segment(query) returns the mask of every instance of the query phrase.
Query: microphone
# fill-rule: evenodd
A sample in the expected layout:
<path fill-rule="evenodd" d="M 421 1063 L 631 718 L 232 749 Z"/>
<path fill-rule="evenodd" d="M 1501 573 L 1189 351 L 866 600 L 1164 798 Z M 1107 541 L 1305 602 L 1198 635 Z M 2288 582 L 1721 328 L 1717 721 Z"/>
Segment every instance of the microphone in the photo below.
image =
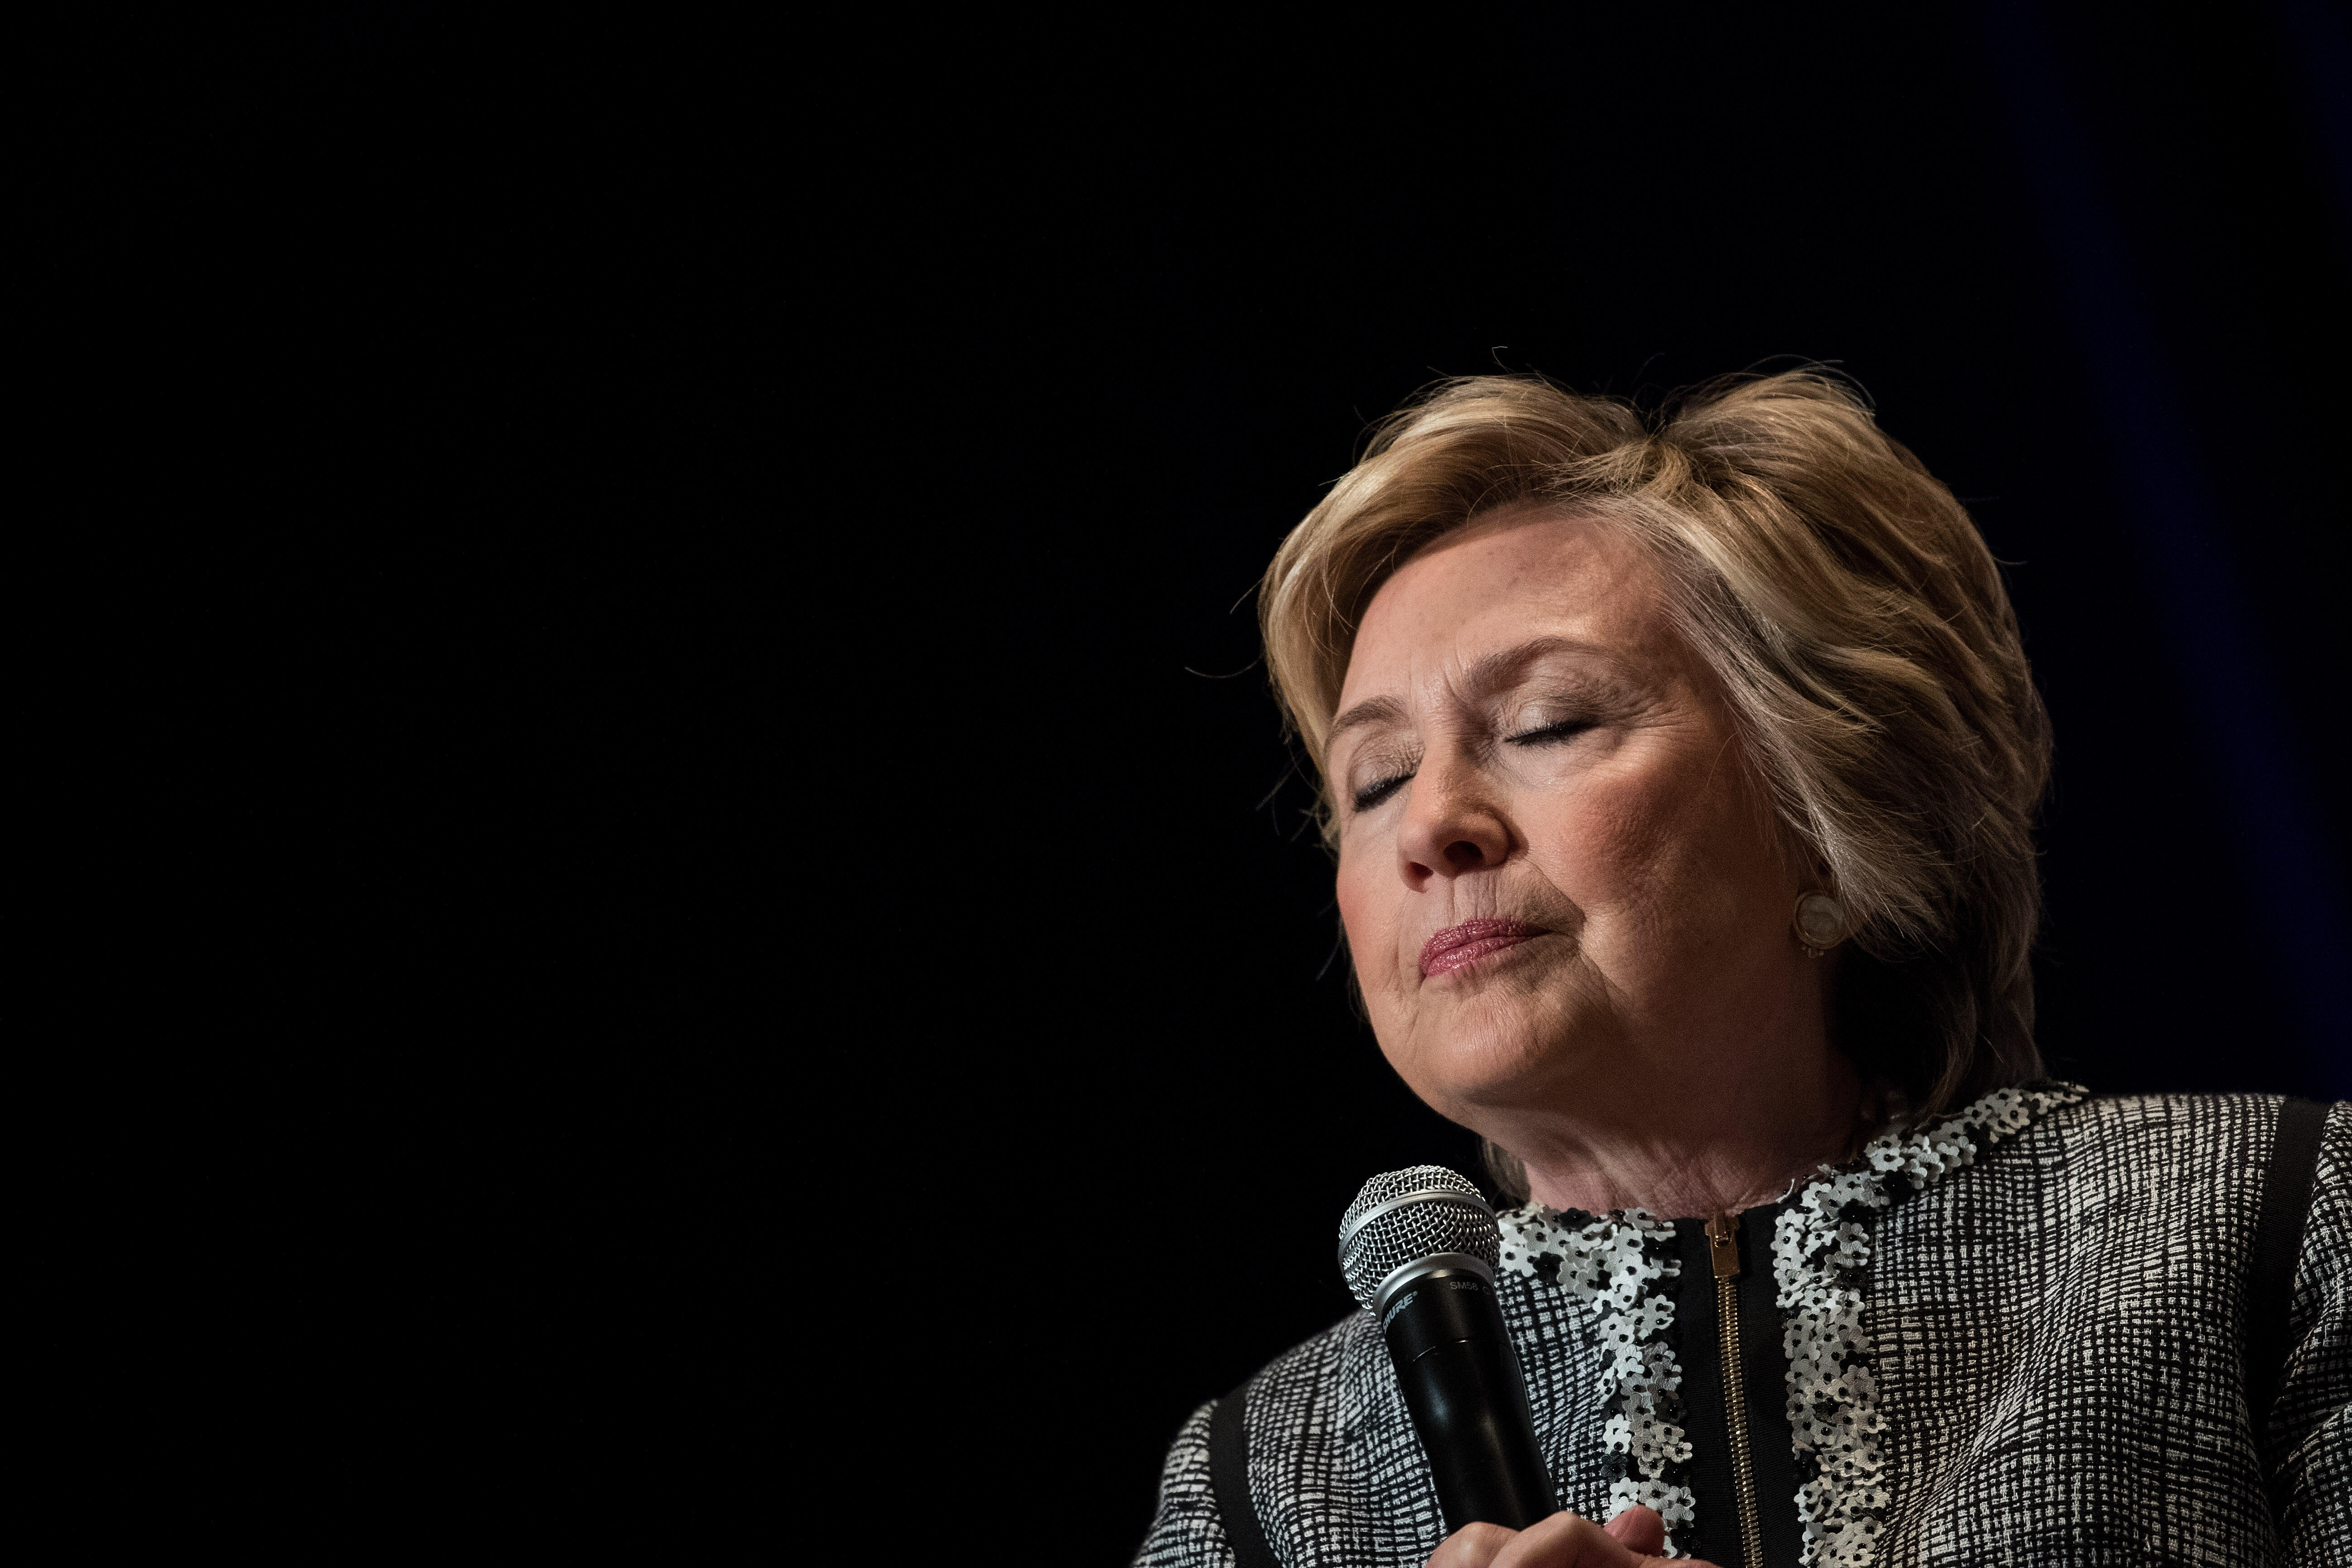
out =
<path fill-rule="evenodd" d="M 1534 1433 L 1522 1372 L 1500 1312 L 1494 1283 L 1501 1240 L 1495 1215 L 1472 1183 L 1446 1167 L 1423 1165 L 1373 1176 L 1344 1214 L 1339 1240 L 1339 1263 L 1356 1299 L 1379 1320 L 1420 1442 L 1430 1459 L 1448 1533 L 1476 1521 L 1523 1529 L 1558 1511 L 1555 1494 Z"/>

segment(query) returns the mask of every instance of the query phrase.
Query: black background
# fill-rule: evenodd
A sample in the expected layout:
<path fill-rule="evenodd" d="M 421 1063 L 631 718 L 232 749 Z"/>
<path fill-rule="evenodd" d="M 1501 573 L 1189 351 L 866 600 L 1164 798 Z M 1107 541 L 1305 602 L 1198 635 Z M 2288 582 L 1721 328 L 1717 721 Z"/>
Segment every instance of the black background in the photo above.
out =
<path fill-rule="evenodd" d="M 1366 1173 L 1426 1159 L 1475 1170 L 1474 1147 L 1395 1081 L 1345 1001 L 1326 863 L 1255 661 L 1253 581 L 1374 419 L 1435 377 L 1509 368 L 1644 400 L 1718 372 L 1823 359 L 1859 380 L 1889 428 L 1968 500 L 2009 573 L 2060 746 L 2046 826 L 2041 1037 L 2055 1070 L 2104 1089 L 2347 1091 L 2340 547 L 2351 216 L 2342 26 L 2300 4 L 2097 26 L 2085 15 L 1990 5 L 1569 13 L 1309 37 L 1234 22 L 946 20 L 807 34 L 340 6 L 228 23 L 121 13 L 72 47 L 86 78 L 40 132 L 44 276 L 65 347 L 34 429 L 81 458 L 63 509 L 100 627 L 65 661 L 103 674 L 109 805 L 138 846 L 119 930 L 170 1042 L 140 1060 L 176 1151 L 162 1208 L 192 1313 L 165 1339 L 186 1427 L 383 1521 L 471 1516 L 516 1539 L 585 1523 L 607 1540 L 839 1524 L 1115 1562 L 1147 1521 L 1160 1453 L 1186 1412 L 1349 1307 L 1328 1259 L 1335 1217 Z M 887 1505 L 793 1487 L 831 1468 L 892 1477 Z M 207 1494 L 226 1520 L 264 1495 L 248 1483 Z"/>

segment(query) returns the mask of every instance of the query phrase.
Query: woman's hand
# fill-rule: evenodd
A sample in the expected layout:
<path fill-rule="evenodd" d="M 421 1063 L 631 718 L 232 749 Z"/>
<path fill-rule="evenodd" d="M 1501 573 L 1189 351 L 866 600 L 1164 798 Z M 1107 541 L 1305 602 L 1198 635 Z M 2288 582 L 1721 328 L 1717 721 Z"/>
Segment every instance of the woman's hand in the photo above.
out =
<path fill-rule="evenodd" d="M 1633 1568 L 1666 1561 L 1658 1555 L 1665 1542 L 1661 1517 L 1648 1507 L 1635 1506 L 1622 1512 L 1604 1528 L 1566 1510 L 1519 1531 L 1487 1523 L 1472 1523 L 1447 1539 L 1429 1559 L 1425 1568 Z M 1689 1563 L 1686 1568 L 1712 1568 L 1704 1563 Z"/>

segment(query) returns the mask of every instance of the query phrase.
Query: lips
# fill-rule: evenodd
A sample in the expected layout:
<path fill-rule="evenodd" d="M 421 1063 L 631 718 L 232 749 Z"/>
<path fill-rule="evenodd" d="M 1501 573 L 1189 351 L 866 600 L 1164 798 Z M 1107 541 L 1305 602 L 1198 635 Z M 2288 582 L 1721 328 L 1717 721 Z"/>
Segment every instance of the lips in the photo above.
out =
<path fill-rule="evenodd" d="M 1543 929 L 1515 920 L 1486 919 L 1466 921 L 1438 931 L 1428 940 L 1420 955 L 1421 971 L 1425 978 L 1455 972 L 1543 933 Z"/>

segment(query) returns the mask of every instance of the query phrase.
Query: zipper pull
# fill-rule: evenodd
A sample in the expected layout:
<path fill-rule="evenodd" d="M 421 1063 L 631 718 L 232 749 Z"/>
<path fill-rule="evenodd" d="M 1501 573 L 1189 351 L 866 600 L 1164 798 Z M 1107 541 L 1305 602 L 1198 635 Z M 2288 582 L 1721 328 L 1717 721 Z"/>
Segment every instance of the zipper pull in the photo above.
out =
<path fill-rule="evenodd" d="M 1736 1225 L 1728 1215 L 1719 1215 L 1706 1223 L 1706 1233 L 1709 1239 L 1714 1278 L 1719 1280 L 1738 1277 L 1742 1273 Z"/>

